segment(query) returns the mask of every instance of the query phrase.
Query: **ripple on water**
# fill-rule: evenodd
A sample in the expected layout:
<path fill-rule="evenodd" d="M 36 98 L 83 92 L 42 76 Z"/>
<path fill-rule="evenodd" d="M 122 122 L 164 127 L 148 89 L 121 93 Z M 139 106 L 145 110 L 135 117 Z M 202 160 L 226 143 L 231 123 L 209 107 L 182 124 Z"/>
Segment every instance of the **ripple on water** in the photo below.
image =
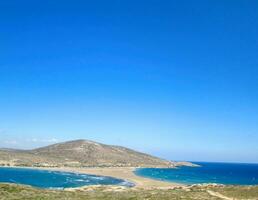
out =
<path fill-rule="evenodd" d="M 85 186 L 90 185 L 121 185 L 125 186 L 130 187 L 134 186 L 134 184 L 121 179 L 114 178 L 110 177 L 99 176 L 83 174 L 57 171 L 42 170 L 22 168 L 14 168 L 0 167 L 0 182 L 14 183 L 21 184 L 29 185 L 41 188 L 61 189 L 68 188 Z"/>

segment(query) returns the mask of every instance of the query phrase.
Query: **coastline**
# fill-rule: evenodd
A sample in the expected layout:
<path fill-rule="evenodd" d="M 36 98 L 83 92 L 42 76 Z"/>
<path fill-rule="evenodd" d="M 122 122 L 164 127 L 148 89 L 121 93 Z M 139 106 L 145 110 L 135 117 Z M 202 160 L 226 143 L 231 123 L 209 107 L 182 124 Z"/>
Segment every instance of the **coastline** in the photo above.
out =
<path fill-rule="evenodd" d="M 116 167 L 102 168 L 98 167 L 86 168 L 58 167 L 33 167 L 11 166 L 0 166 L 2 167 L 6 167 L 53 171 L 77 173 L 112 177 L 122 179 L 134 183 L 135 187 L 128 187 L 121 185 L 91 185 L 69 188 L 65 188 L 61 190 L 55 189 L 42 189 L 35 187 L 27 186 L 29 185 L 7 183 L 0 184 L 0 193 L 4 192 L 7 200 L 10 197 L 23 197 L 26 199 L 32 196 L 36 198 L 53 199 L 62 199 L 64 196 L 70 199 L 130 199 L 153 199 L 177 199 L 196 199 L 231 199 L 229 200 L 238 199 L 234 197 L 247 197 L 244 199 L 256 199 L 258 192 L 258 186 L 251 186 L 231 185 L 227 186 L 222 184 L 200 184 L 186 185 L 170 182 L 164 182 L 138 176 L 134 174 L 134 170 L 139 168 L 129 167 Z"/>
<path fill-rule="evenodd" d="M 44 170 L 59 171 L 77 173 L 94 175 L 112 177 L 124 180 L 134 184 L 135 186 L 131 188 L 140 189 L 173 189 L 179 187 L 184 187 L 185 185 L 177 183 L 162 181 L 157 180 L 149 178 L 138 176 L 133 171 L 137 168 L 135 167 L 102 167 L 81 168 L 63 167 L 32 167 L 12 166 L 5 166 L 8 167 L 20 168 L 37 169 Z M 73 188 L 68 188 L 64 190 L 77 190 L 94 187 L 101 187 L 102 185 L 93 185 L 89 186 L 85 186 Z M 113 186 L 116 188 L 120 187 L 121 188 L 127 188 L 123 186 Z"/>
<path fill-rule="evenodd" d="M 125 180 L 134 184 L 136 185 L 132 188 L 151 189 L 170 189 L 181 186 L 185 185 L 171 182 L 161 181 L 149 178 L 142 177 L 137 175 L 134 173 L 135 167 L 117 167 L 101 168 L 95 167 L 97 168 L 81 168 L 77 169 L 71 168 L 63 168 L 62 170 L 80 173 L 90 174 L 92 175 L 107 176 Z"/>

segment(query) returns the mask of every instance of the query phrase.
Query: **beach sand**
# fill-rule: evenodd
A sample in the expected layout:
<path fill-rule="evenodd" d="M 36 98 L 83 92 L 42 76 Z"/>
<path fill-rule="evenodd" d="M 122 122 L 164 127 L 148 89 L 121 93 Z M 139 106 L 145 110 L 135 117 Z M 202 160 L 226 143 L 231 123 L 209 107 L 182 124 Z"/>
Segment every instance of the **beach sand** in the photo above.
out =
<path fill-rule="evenodd" d="M 70 171 L 68 172 L 82 173 L 89 174 L 93 175 L 108 176 L 125 180 L 135 184 L 135 188 L 150 189 L 171 189 L 179 186 L 183 187 L 185 185 L 170 182 L 160 181 L 147 178 L 138 176 L 134 174 L 134 172 L 135 168 L 127 167 L 110 167 L 108 168 L 50 168 L 51 170 Z"/>
<path fill-rule="evenodd" d="M 143 177 L 135 175 L 133 171 L 137 168 L 131 167 L 100 167 L 82 168 L 60 167 L 22 167 L 20 168 L 40 169 L 44 170 L 61 171 L 77 173 L 81 173 L 93 175 L 106 176 L 112 177 L 124 180 L 135 184 L 134 188 L 137 189 L 173 189 L 179 187 L 183 187 L 186 185 L 176 183 L 161 181 Z M 16 166 L 8 166 L 11 167 L 18 167 Z"/>

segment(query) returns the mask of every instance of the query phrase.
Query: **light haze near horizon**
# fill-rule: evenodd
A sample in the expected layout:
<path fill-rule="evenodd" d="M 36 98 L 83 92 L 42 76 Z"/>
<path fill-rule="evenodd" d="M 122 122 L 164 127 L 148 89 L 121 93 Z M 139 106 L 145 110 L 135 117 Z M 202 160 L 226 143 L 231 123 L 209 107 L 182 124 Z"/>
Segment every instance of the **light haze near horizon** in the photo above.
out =
<path fill-rule="evenodd" d="M 29 149 L 69 140 L 87 139 L 109 144 L 125 146 L 173 160 L 244 162 L 258 162 L 258 14 L 258 2 L 254 0 L 246 1 L 199 0 L 195 1 L 146 1 L 49 1 L 20 1 L 13 0 L 0 2 L 0 141 L 0 147 Z"/>

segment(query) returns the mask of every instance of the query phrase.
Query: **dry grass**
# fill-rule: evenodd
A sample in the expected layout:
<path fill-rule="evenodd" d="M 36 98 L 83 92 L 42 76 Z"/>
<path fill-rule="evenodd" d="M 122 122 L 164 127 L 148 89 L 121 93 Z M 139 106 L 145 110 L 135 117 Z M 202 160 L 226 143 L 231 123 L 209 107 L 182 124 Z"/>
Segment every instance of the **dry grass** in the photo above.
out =
<path fill-rule="evenodd" d="M 140 200 L 144 199 L 153 200 L 189 200 L 193 199 L 198 200 L 217 200 L 221 198 L 210 195 L 206 190 L 211 190 L 217 192 L 226 196 L 235 198 L 236 199 L 258 199 L 258 187 L 242 187 L 238 186 L 216 187 L 194 187 L 186 189 L 182 188 L 166 190 L 156 189 L 151 190 L 137 189 L 127 189 L 118 191 L 110 189 L 106 187 L 96 187 L 92 189 L 87 189 L 84 191 L 73 191 L 51 190 L 46 190 L 38 189 L 26 186 L 6 184 L 0 184 L 0 199 L 3 200 L 53 200 L 61 199 L 64 200 L 81 200 L 85 199 L 90 200 L 90 199 L 99 200 Z"/>
<path fill-rule="evenodd" d="M 214 188 L 213 190 L 220 193 L 224 195 L 232 198 L 243 199 L 253 199 L 258 200 L 258 186 L 229 186 L 224 188 L 222 187 Z"/>

